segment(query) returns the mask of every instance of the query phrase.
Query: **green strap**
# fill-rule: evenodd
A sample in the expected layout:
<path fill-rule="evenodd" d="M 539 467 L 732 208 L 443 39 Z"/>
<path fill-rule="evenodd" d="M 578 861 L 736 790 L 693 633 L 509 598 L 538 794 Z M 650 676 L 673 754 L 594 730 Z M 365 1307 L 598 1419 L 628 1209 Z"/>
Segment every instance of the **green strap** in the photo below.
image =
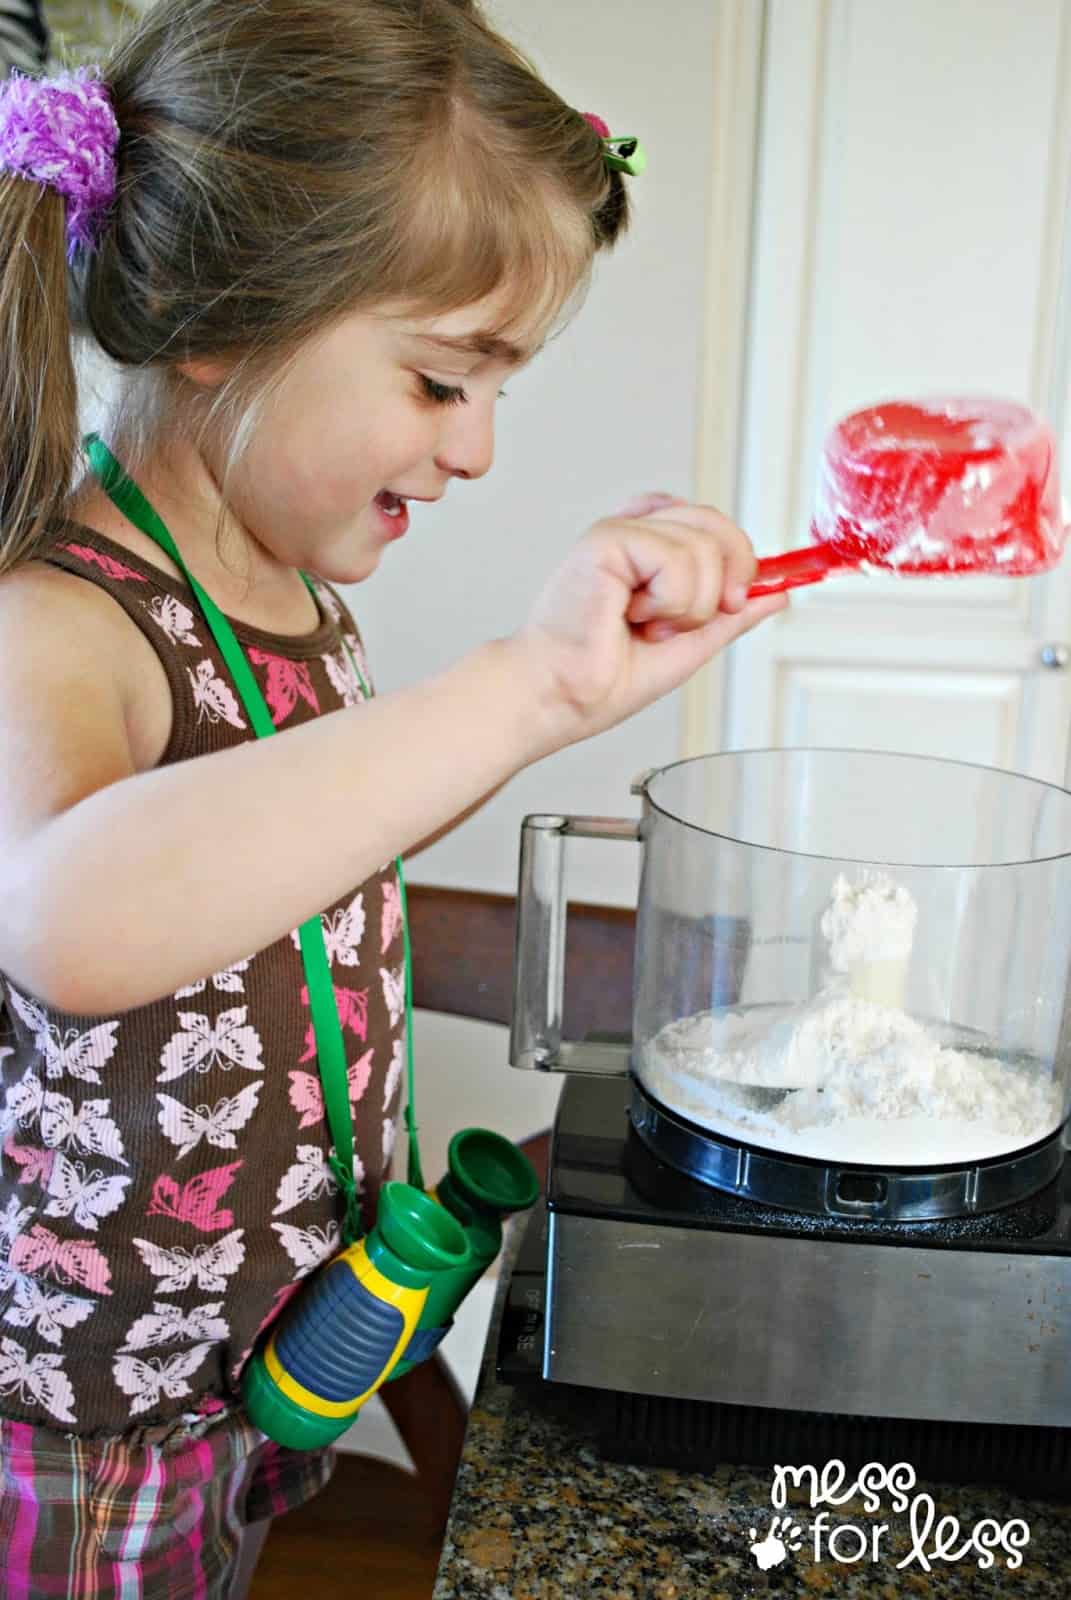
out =
<path fill-rule="evenodd" d="M 344 1040 L 319 914 L 300 925 L 299 940 L 306 978 L 327 1121 L 335 1149 L 330 1164 L 344 1198 L 343 1238 L 347 1244 L 361 1237 L 363 1227 L 354 1171 L 354 1141 Z M 167 526 L 98 435 L 89 433 L 84 442 L 90 465 L 107 495 L 129 521 L 157 543 L 183 572 L 204 614 L 258 738 L 273 736 L 277 731 L 255 677 L 226 617 L 190 572 Z M 408 1135 L 408 1181 L 424 1188 L 415 1116 L 412 1029 L 412 966 L 403 868 L 400 856 L 396 860 L 402 917 L 405 975 L 405 1012 L 407 1055 L 407 1102 L 405 1118 Z M 343 641 L 364 697 L 371 695 L 347 642 Z M 304 571 L 300 575 L 315 600 L 315 591 Z"/>

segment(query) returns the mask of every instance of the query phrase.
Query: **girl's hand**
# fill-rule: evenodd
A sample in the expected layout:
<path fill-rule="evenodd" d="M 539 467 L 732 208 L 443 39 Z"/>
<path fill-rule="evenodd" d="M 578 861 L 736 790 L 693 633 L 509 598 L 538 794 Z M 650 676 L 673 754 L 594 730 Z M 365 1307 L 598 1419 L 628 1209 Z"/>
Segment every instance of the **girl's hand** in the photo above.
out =
<path fill-rule="evenodd" d="M 512 642 L 522 649 L 535 678 L 546 719 L 545 733 L 550 751 L 608 729 L 686 681 L 722 648 L 788 604 L 784 595 L 748 601 L 747 594 L 757 562 L 748 537 L 718 510 L 652 494 L 628 506 L 623 513 L 597 522 L 580 540 L 543 589 L 524 628 Z"/>

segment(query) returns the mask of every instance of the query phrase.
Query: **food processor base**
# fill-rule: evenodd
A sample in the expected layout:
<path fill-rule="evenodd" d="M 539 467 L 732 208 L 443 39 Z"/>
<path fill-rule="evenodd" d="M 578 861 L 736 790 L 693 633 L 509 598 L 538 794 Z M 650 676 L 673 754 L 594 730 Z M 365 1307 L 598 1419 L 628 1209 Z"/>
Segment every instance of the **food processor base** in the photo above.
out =
<path fill-rule="evenodd" d="M 1003 1484 L 1035 1497 L 1065 1502 L 1071 1494 L 1071 1429 L 925 1421 L 796 1412 L 753 1406 L 734 1406 L 601 1391 L 598 1446 L 606 1459 L 708 1472 L 723 1464 L 769 1469 L 784 1463 L 822 1463 L 840 1459 L 850 1474 L 875 1461 L 887 1466 L 900 1461 L 910 1463 L 920 1479 L 943 1483 Z"/>
<path fill-rule="evenodd" d="M 603 1442 L 608 1455 L 682 1465 L 787 1460 L 908 1460 L 931 1477 L 1029 1483 L 1040 1493 L 1067 1491 L 1071 1472 L 1071 1162 L 1039 1194 L 1003 1210 L 923 1222 L 819 1216 L 774 1209 L 704 1185 L 661 1162 L 629 1126 L 630 1081 L 575 1077 L 567 1079 L 558 1111 L 546 1204 L 534 1212 L 513 1276 L 503 1322 L 499 1374 L 602 1390 Z"/>

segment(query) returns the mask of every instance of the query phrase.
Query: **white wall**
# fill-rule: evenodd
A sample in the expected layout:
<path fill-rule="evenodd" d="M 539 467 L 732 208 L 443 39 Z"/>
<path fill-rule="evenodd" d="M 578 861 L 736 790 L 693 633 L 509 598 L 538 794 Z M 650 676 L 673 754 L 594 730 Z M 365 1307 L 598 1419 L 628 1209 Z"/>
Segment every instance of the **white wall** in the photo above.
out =
<path fill-rule="evenodd" d="M 508 397 L 500 402 L 496 466 L 480 483 L 454 483 L 441 506 L 414 508 L 411 531 L 372 579 L 346 593 L 365 635 L 380 692 L 431 674 L 478 643 L 518 626 L 546 575 L 590 522 L 619 508 L 634 492 L 655 487 L 692 495 L 702 307 L 714 9 L 706 0 L 675 0 L 671 16 L 635 0 L 609 8 L 603 0 L 566 0 L 534 6 L 527 0 L 500 0 L 489 9 L 498 26 L 521 46 L 565 99 L 603 116 L 614 132 L 639 134 L 648 152 L 648 171 L 629 185 L 635 208 L 632 232 L 598 267 L 593 288 L 577 319 L 528 371 L 507 383 Z M 556 755 L 522 774 L 468 824 L 411 862 L 412 881 L 514 892 L 520 820 L 532 810 L 633 815 L 629 785 L 636 772 L 678 757 L 679 703 L 675 695 L 601 737 Z M 570 886 L 573 897 L 633 904 L 639 855 L 635 846 L 582 844 L 574 849 Z"/>
<path fill-rule="evenodd" d="M 349 587 L 346 595 L 363 630 L 379 691 L 387 692 L 434 672 L 479 643 L 519 625 L 544 578 L 588 524 L 648 487 L 693 494 L 704 275 L 714 23 L 709 0 L 674 0 L 672 29 L 657 9 L 629 0 L 610 9 L 603 0 L 559 0 L 534 6 L 521 0 L 499 0 L 488 11 L 570 103 L 603 116 L 615 133 L 639 134 L 648 153 L 648 171 L 629 185 L 635 216 L 629 236 L 598 266 L 588 302 L 572 324 L 500 401 L 497 460 L 491 473 L 479 483 L 456 483 L 441 506 L 414 508 L 412 530 L 368 583 Z M 638 807 L 628 787 L 639 770 L 678 758 L 679 704 L 675 695 L 607 734 L 558 755 L 517 777 L 482 813 L 408 866 L 411 881 L 514 892 L 520 821 L 531 810 L 632 815 Z M 457 1128 L 480 1121 L 516 1138 L 548 1126 L 560 1084 L 539 1075 L 512 1073 L 506 1064 L 506 1031 L 426 1015 L 415 1030 L 419 1106 L 427 1172 L 437 1174 L 448 1136 Z M 639 860 L 635 845 L 579 844 L 570 869 L 573 898 L 633 904 Z M 87 424 L 97 424 L 102 406 L 91 396 L 101 372 L 94 363 L 85 374 Z"/>

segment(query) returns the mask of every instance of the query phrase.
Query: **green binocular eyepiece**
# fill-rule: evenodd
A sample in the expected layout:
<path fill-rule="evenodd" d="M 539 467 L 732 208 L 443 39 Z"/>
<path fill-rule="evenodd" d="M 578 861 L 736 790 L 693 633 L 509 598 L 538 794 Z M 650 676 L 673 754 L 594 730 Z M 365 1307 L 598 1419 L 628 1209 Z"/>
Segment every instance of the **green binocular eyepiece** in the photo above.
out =
<path fill-rule="evenodd" d="M 502 1218 L 532 1205 L 539 1194 L 539 1179 L 524 1153 L 503 1136 L 472 1127 L 456 1134 L 449 1145 L 448 1170 L 430 1194 L 401 1181 L 386 1182 L 379 1193 L 376 1223 L 370 1234 L 329 1261 L 269 1330 L 243 1372 L 242 1395 L 253 1423 L 272 1438 L 293 1448 L 315 1448 L 331 1442 L 350 1426 L 361 1406 L 384 1382 L 401 1375 L 434 1352 L 451 1326 L 456 1309 L 502 1248 Z"/>

